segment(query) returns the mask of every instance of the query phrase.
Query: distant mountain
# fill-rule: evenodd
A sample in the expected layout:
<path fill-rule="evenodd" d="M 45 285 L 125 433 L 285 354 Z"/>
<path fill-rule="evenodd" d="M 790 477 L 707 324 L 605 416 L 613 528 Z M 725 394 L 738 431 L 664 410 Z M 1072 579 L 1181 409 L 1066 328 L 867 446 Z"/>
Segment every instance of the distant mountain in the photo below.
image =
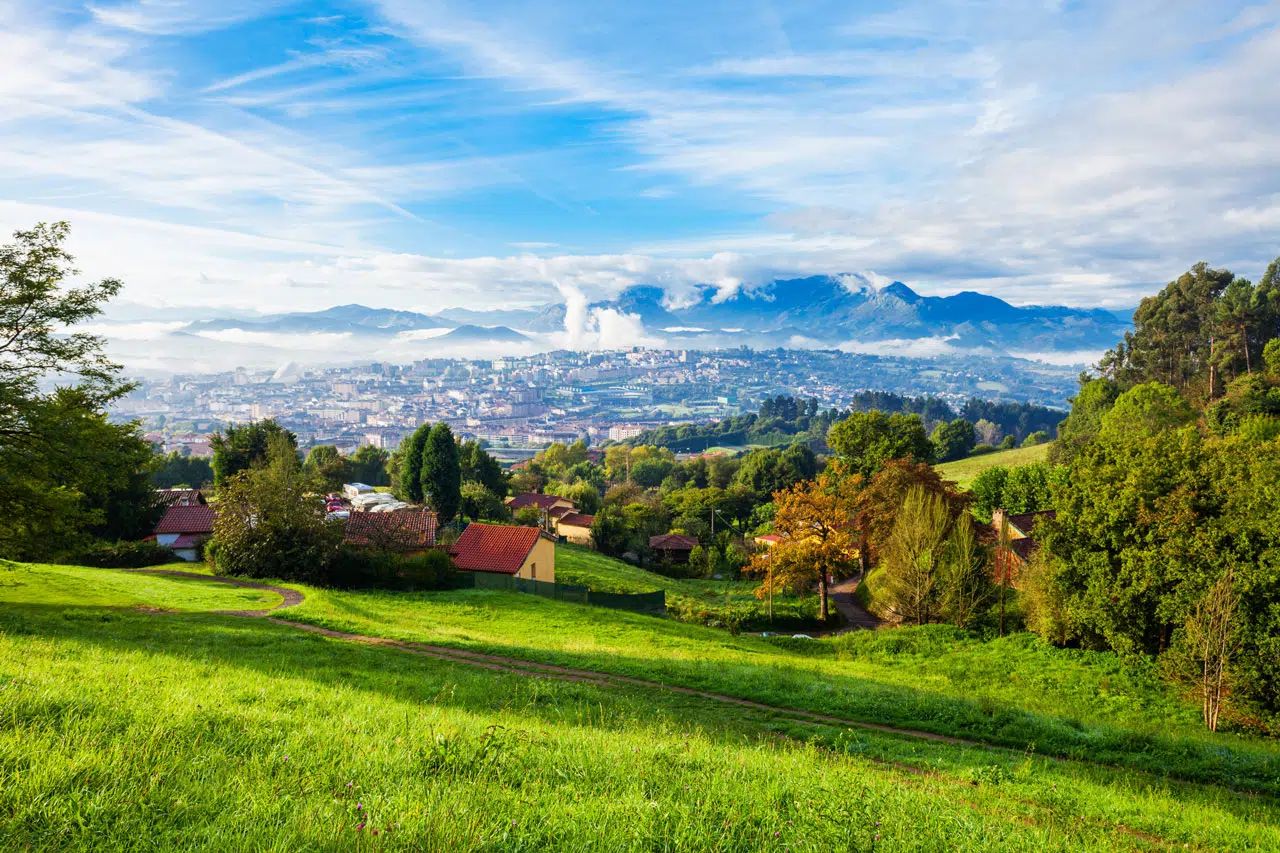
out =
<path fill-rule="evenodd" d="M 1126 325 L 1111 311 L 1050 306 L 1016 307 L 994 296 L 968 291 L 945 297 L 924 297 L 899 281 L 878 289 L 860 276 L 817 276 L 776 280 L 761 288 L 742 291 L 718 301 L 714 287 L 701 287 L 693 304 L 676 310 L 663 307 L 664 294 L 659 288 L 644 286 L 629 288 L 615 300 L 594 305 L 640 316 L 647 329 L 697 329 L 703 335 L 732 332 L 744 343 L 755 341 L 770 344 L 797 338 L 835 346 L 855 342 L 947 338 L 958 348 L 1004 351 L 1077 351 L 1111 347 Z"/>
<path fill-rule="evenodd" d="M 427 329 L 452 328 L 459 324 L 448 318 L 392 309 L 377 309 L 355 304 L 350 304 L 313 312 L 302 312 L 268 315 L 257 318 L 224 318 L 194 322 L 186 328 L 191 332 L 237 329 L 260 332 L 308 333 L 313 332 L 349 332 L 361 334 L 384 334 Z"/>
<path fill-rule="evenodd" d="M 796 347 L 862 348 L 873 353 L 891 346 L 911 352 L 942 349 L 990 354 L 1099 352 L 1112 347 L 1128 326 L 1127 312 L 1048 306 L 1014 306 L 997 297 L 970 291 L 944 297 L 922 296 L 900 281 L 879 288 L 860 275 L 821 275 L 792 279 L 778 279 L 759 287 L 745 288 L 724 298 L 712 285 L 695 288 L 691 303 L 685 295 L 679 307 L 673 307 L 664 288 L 653 285 L 633 285 L 613 299 L 590 304 L 589 313 L 608 309 L 638 318 L 646 337 L 693 349 L 749 345 L 757 348 Z M 198 320 L 181 330 L 190 335 L 234 329 L 272 333 L 348 333 L 375 347 L 391 343 L 421 351 L 442 351 L 452 346 L 484 344 L 553 346 L 553 334 L 565 332 L 566 305 L 553 302 L 540 308 L 451 308 L 432 315 L 349 304 L 320 311 Z"/>
<path fill-rule="evenodd" d="M 433 343 L 447 345 L 489 343 L 499 344 L 528 343 L 533 342 L 530 338 L 504 326 L 494 326 L 490 327 L 471 325 L 462 325 L 443 335 L 432 339 Z"/>

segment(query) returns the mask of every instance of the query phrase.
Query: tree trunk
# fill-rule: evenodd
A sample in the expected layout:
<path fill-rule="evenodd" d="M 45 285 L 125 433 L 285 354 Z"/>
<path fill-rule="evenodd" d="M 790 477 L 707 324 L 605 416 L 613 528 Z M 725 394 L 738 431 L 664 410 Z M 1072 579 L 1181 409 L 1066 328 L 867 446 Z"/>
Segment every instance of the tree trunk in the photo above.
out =
<path fill-rule="evenodd" d="M 1247 328 L 1243 323 L 1241 327 L 1242 338 L 1245 354 L 1247 374 L 1251 375 L 1251 361 L 1249 349 L 1249 342 Z"/>
<path fill-rule="evenodd" d="M 828 610 L 828 598 L 827 575 L 825 569 L 823 569 L 819 581 L 820 608 L 819 620 L 824 626 L 827 622 Z"/>

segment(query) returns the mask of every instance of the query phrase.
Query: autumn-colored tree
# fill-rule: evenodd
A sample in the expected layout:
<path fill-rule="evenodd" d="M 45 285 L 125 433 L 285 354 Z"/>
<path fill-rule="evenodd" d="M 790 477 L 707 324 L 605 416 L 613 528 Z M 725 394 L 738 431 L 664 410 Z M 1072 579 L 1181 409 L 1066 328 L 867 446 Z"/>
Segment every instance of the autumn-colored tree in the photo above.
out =
<path fill-rule="evenodd" d="M 853 573 L 857 564 L 857 527 L 855 523 L 856 497 L 861 478 L 845 475 L 844 468 L 834 462 L 817 479 L 803 481 L 790 488 L 775 493 L 773 499 L 777 508 L 773 523 L 773 532 L 781 538 L 774 547 L 756 554 L 745 571 L 765 578 L 756 595 L 762 598 L 781 589 L 803 593 L 817 585 L 819 595 L 819 620 L 825 624 L 828 617 L 829 581 L 846 577 Z"/>
<path fill-rule="evenodd" d="M 858 545 L 863 572 L 867 571 L 883 551 L 891 533 L 896 517 L 909 491 L 913 488 L 919 488 L 929 493 L 939 495 L 947 505 L 950 518 L 956 518 L 968 505 L 968 496 L 957 491 L 955 482 L 943 479 L 932 466 L 907 459 L 890 460 L 869 482 L 857 475 L 853 475 L 851 490 L 855 493 L 854 516 L 858 534 Z"/>

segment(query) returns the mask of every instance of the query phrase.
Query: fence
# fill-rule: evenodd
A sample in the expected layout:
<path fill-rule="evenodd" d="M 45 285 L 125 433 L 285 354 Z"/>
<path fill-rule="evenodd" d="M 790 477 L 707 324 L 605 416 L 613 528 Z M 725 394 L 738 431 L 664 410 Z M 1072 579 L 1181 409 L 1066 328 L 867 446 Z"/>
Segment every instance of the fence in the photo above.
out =
<path fill-rule="evenodd" d="M 506 574 L 470 571 L 458 573 L 461 587 L 509 590 L 532 594 L 551 599 L 644 613 L 666 614 L 665 591 L 637 594 L 604 593 L 590 590 L 586 587 L 525 579 Z"/>

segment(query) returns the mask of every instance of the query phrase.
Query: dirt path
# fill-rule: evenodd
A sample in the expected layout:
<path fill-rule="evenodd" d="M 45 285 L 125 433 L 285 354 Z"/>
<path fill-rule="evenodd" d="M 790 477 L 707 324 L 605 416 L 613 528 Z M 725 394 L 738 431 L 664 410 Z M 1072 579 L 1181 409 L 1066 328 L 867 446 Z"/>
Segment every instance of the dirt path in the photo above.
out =
<path fill-rule="evenodd" d="M 842 616 L 845 624 L 835 634 L 858 630 L 874 630 L 880 626 L 880 620 L 866 610 L 857 600 L 854 594 L 861 580 L 861 575 L 841 582 L 831 587 L 831 603 Z"/>
<path fill-rule="evenodd" d="M 245 617 L 263 617 L 274 611 L 295 606 L 302 603 L 305 597 L 302 593 L 294 590 L 253 581 L 176 570 L 160 569 L 122 569 L 121 571 L 133 573 L 208 580 L 238 587 L 267 591 L 279 594 L 283 599 L 281 603 L 268 608 L 253 610 L 239 610 L 211 611 L 220 615 L 229 615 Z"/>

